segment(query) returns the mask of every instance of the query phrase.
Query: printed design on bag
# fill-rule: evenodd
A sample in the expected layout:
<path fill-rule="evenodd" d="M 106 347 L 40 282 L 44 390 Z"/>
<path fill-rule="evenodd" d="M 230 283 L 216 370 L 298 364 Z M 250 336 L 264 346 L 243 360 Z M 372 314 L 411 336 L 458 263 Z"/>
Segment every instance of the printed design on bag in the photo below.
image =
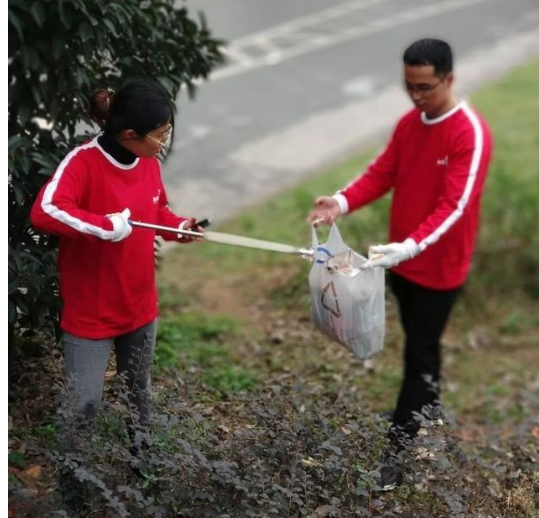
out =
<path fill-rule="evenodd" d="M 321 305 L 334 316 L 337 318 L 341 317 L 341 313 L 338 301 L 336 292 L 333 281 L 329 282 L 324 288 L 322 292 L 321 301 Z M 325 303 L 326 296 L 331 289 L 331 293 L 328 295 L 328 299 L 331 295 L 333 298 L 333 307 Z"/>
<path fill-rule="evenodd" d="M 326 331 L 331 336 L 340 341 L 336 325 L 335 326 L 335 321 L 331 313 L 329 313 L 328 316 L 327 320 L 321 323 L 321 329 Z"/>

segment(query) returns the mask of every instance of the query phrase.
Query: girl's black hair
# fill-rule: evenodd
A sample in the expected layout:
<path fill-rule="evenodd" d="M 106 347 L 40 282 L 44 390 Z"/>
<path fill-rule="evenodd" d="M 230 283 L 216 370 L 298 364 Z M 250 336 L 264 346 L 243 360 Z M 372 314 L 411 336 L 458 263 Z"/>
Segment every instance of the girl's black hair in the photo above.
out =
<path fill-rule="evenodd" d="M 136 80 L 125 85 L 113 94 L 106 90 L 98 90 L 91 96 L 89 115 L 103 128 L 105 133 L 113 136 L 118 134 L 125 129 L 133 129 L 141 138 L 154 129 L 167 123 L 174 124 L 175 105 L 165 88 L 157 82 L 149 80 Z"/>
<path fill-rule="evenodd" d="M 403 60 L 405 64 L 413 66 L 432 65 L 437 76 L 445 76 L 452 71 L 453 65 L 453 57 L 451 48 L 447 42 L 438 39 L 424 38 L 413 43 L 404 51 Z"/>

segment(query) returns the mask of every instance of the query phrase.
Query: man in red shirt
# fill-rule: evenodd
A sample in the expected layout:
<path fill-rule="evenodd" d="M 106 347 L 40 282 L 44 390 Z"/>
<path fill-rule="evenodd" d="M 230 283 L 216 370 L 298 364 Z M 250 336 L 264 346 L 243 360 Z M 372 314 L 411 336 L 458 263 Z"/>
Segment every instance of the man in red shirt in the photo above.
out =
<path fill-rule="evenodd" d="M 404 378 L 394 415 L 390 437 L 399 438 L 413 436 L 420 426 L 414 413 L 434 408 L 439 404 L 440 354 L 440 339 L 458 293 L 469 272 L 479 220 L 481 195 L 490 161 L 492 144 L 489 130 L 483 119 L 464 102 L 457 99 L 453 93 L 452 50 L 446 42 L 435 39 L 422 39 L 409 46 L 404 53 L 404 86 L 415 107 L 400 119 L 386 148 L 370 165 L 364 174 L 333 196 L 318 198 L 308 220 L 312 223 L 332 224 L 339 216 L 363 207 L 393 189 L 389 230 L 390 244 L 370 247 L 369 254 L 375 256 L 365 266 L 390 268 L 390 283 L 399 305 L 401 322 L 405 331 Z"/>

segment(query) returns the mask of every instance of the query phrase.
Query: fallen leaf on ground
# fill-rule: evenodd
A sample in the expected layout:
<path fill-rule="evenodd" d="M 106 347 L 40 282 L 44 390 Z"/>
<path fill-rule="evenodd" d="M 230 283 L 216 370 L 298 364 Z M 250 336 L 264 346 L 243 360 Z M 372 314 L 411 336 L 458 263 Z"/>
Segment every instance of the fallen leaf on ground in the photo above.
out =
<path fill-rule="evenodd" d="M 33 478 L 39 478 L 41 475 L 42 470 L 41 466 L 37 465 L 31 465 L 24 470 L 23 473 L 26 477 Z"/>

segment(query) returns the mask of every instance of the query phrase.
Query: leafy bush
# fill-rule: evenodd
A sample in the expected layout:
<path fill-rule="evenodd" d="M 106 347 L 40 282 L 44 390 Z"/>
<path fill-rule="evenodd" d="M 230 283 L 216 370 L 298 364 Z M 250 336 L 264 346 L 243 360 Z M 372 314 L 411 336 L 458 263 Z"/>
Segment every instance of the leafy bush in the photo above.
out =
<path fill-rule="evenodd" d="M 173 0 L 97 0 L 90 2 L 83 0 L 57 0 L 44 3 L 27 0 L 10 0 L 9 5 L 9 264 L 9 317 L 10 339 L 17 333 L 31 334 L 38 330 L 52 334 L 59 310 L 55 239 L 35 232 L 29 224 L 29 210 L 39 189 L 69 149 L 87 138 L 92 124 L 86 113 L 90 94 L 98 87 L 116 88 L 122 83 L 139 77 L 148 77 L 159 81 L 175 99 L 181 85 L 185 85 L 190 94 L 194 94 L 194 80 L 205 77 L 222 59 L 219 48 L 220 42 L 212 37 L 203 18 L 196 22 L 190 17 L 185 7 L 177 8 Z"/>
<path fill-rule="evenodd" d="M 129 404 L 125 386 L 120 384 L 92 425 L 80 428 L 67 407 L 61 411 L 64 435 L 68 433 L 73 447 L 68 454 L 51 449 L 47 440 L 39 435 L 20 437 L 12 433 L 10 509 L 17 509 L 20 517 L 100 516 L 105 517 L 265 517 L 406 517 L 453 518 L 499 516 L 510 518 L 533 516 L 537 476 L 535 472 L 536 449 L 532 434 L 537 434 L 537 420 L 522 425 L 509 439 L 491 438 L 491 446 L 484 448 L 463 448 L 450 425 L 438 426 L 427 415 L 423 420 L 423 428 L 413 447 L 404 453 L 405 484 L 394 492 L 382 494 L 376 484 L 387 427 L 386 420 L 360 409 L 355 398 L 344 393 L 337 398 L 298 383 L 290 384 L 273 379 L 256 394 L 235 397 L 234 402 L 211 407 L 200 404 L 202 396 L 188 383 L 180 396 L 176 390 L 159 391 L 157 407 L 149 429 L 137 424 L 137 415 Z M 48 491 L 32 492 L 18 480 L 25 481 L 19 450 L 25 451 L 24 459 L 48 467 L 50 477 L 59 477 L 59 484 L 49 483 Z M 132 440 L 127 433 L 126 422 L 135 424 L 136 432 Z"/>

